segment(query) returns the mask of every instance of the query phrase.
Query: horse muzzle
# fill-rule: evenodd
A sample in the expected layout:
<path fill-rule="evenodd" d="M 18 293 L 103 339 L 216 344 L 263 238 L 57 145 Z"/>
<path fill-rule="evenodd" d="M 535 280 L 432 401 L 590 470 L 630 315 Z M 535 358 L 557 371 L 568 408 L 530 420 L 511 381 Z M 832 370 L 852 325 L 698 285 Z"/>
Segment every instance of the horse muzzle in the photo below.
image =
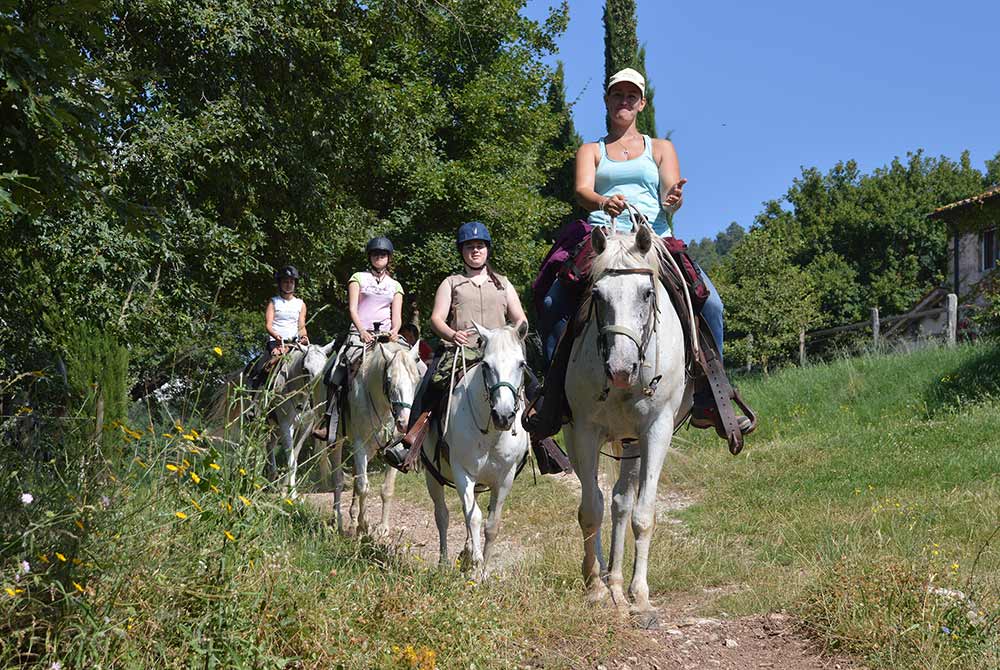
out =
<path fill-rule="evenodd" d="M 635 384 L 638 370 L 638 364 L 632 363 L 628 368 L 622 369 L 617 366 L 613 368 L 609 365 L 605 366 L 606 375 L 612 387 L 619 389 L 627 389 Z"/>
<path fill-rule="evenodd" d="M 410 409 L 403 409 L 395 416 L 395 428 L 399 433 L 404 434 L 407 432 L 408 428 L 410 413 Z"/>
<path fill-rule="evenodd" d="M 516 411 L 508 413 L 501 413 L 494 409 L 490 411 L 493 425 L 500 432 L 510 430 L 513 425 L 516 414 Z"/>

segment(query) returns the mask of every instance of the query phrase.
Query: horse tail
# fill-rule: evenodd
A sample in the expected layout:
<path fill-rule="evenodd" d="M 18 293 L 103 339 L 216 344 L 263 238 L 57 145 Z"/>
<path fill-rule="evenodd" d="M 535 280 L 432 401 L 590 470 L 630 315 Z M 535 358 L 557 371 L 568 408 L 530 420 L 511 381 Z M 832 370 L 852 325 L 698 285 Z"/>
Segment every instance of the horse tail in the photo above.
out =
<path fill-rule="evenodd" d="M 228 433 L 231 426 L 238 423 L 244 411 L 246 374 L 244 369 L 226 375 L 211 399 L 208 420 L 210 426 L 209 435 L 216 437 L 222 437 Z"/>

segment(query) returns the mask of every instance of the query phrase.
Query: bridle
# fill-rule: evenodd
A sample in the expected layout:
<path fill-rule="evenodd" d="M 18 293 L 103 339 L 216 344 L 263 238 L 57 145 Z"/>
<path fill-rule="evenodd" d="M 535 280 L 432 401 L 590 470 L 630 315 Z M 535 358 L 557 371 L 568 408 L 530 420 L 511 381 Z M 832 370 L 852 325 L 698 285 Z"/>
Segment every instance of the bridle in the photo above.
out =
<path fill-rule="evenodd" d="M 390 383 L 390 378 L 389 373 L 392 362 L 396 357 L 405 352 L 398 351 L 390 358 L 386 356 L 383 348 L 381 353 L 386 360 L 383 376 L 383 391 L 386 398 L 389 402 L 391 409 L 394 415 L 399 409 L 412 409 L 412 404 L 401 400 L 398 390 L 394 393 Z"/>
<path fill-rule="evenodd" d="M 592 291 L 587 321 L 589 326 L 591 320 L 596 322 L 598 329 L 597 342 L 600 355 L 606 362 L 610 348 L 610 336 L 619 335 L 627 337 L 636 345 L 638 353 L 639 379 L 641 383 L 646 359 L 647 348 L 657 331 L 659 308 L 659 295 L 657 289 L 657 272 L 649 268 L 607 268 L 601 276 L 615 276 L 642 275 L 648 278 L 652 292 L 652 304 L 645 322 L 642 327 L 641 332 L 637 333 L 630 327 L 618 324 L 605 324 L 597 303 L 602 302 L 597 291 Z M 647 225 L 647 218 L 630 203 L 627 206 L 636 226 Z M 643 394 L 648 397 L 652 396 L 661 377 L 658 375 L 643 385 Z M 659 369 L 660 361 L 660 349 L 657 344 L 655 370 Z M 598 399 L 605 400 L 610 390 L 606 385 Z M 610 229 L 614 235 L 615 226 L 611 225 Z"/>

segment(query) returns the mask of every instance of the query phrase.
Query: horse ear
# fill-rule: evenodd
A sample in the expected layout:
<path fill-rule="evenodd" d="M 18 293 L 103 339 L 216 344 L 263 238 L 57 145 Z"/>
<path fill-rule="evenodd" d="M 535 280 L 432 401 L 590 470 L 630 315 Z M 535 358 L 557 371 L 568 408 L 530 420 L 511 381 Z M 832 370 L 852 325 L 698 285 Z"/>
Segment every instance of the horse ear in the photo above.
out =
<path fill-rule="evenodd" d="M 476 330 L 484 346 L 489 339 L 489 335 L 492 334 L 490 330 L 473 321 L 473 326 Z"/>
<path fill-rule="evenodd" d="M 635 242 L 638 249 L 642 254 L 648 253 L 652 245 L 652 239 L 651 232 L 648 226 L 643 225 L 639 227 Z"/>
<path fill-rule="evenodd" d="M 515 331 L 516 334 L 521 341 L 524 341 L 528 333 L 528 324 L 526 320 L 519 323 Z"/>
<path fill-rule="evenodd" d="M 599 226 L 593 230 L 591 237 L 591 245 L 596 255 L 603 253 L 606 248 L 607 239 L 603 231 L 603 227 Z"/>
<path fill-rule="evenodd" d="M 333 351 L 336 344 L 336 340 L 333 340 L 328 344 L 322 347 L 322 352 L 323 350 L 324 355 L 328 357 Z"/>
<path fill-rule="evenodd" d="M 420 357 L 419 348 L 421 341 L 419 338 L 412 346 L 410 349 L 409 354 L 415 363 L 419 363 L 421 359 Z"/>

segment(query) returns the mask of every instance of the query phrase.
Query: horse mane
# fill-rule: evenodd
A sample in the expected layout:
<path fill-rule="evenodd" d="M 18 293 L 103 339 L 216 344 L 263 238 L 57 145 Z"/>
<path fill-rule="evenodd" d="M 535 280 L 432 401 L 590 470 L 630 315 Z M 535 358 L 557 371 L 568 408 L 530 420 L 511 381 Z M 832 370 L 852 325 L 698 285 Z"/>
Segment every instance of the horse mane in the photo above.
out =
<path fill-rule="evenodd" d="M 660 259 L 666 250 L 661 238 L 655 234 L 651 234 L 652 242 L 649 251 L 642 255 L 635 246 L 635 234 L 616 234 L 608 236 L 604 253 L 594 255 L 590 272 L 591 284 L 593 284 L 611 269 L 648 269 L 659 274 L 660 266 Z"/>

